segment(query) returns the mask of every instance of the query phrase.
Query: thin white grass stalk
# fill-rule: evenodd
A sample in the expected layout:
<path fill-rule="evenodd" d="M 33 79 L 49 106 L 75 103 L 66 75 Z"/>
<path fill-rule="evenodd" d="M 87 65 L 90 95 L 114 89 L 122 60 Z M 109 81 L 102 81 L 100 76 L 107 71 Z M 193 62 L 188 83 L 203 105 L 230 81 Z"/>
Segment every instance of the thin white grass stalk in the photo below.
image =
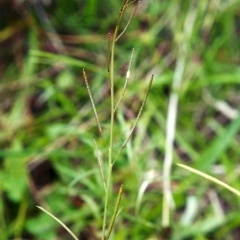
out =
<path fill-rule="evenodd" d="M 62 225 L 65 230 L 74 238 L 72 239 L 79 240 L 73 232 L 61 221 L 49 212 L 43 208 L 39 206 L 36 207 L 38 208 L 47 214 L 51 217 L 61 225 Z"/>
<path fill-rule="evenodd" d="M 137 11 L 138 5 L 140 2 L 139 0 L 138 3 L 137 3 L 135 8 L 131 16 L 124 29 L 119 35 L 116 39 L 115 41 L 117 41 L 124 33 L 128 27 L 132 19 L 136 12 Z M 136 1 L 135 0 L 130 3 L 126 5 L 126 7 L 132 3 Z"/>
<path fill-rule="evenodd" d="M 126 75 L 125 81 L 122 94 L 121 95 L 115 107 L 114 111 L 117 111 L 115 110 L 119 107 L 118 106 L 122 99 L 125 94 L 127 86 L 128 81 L 130 77 L 132 60 L 133 60 L 134 49 L 133 47 L 129 63 L 128 69 Z"/>
<path fill-rule="evenodd" d="M 93 99 L 90 88 L 88 82 L 86 74 L 84 69 L 83 68 L 83 73 L 84 79 L 87 89 L 90 99 L 90 101 L 91 101 L 95 116 L 99 130 L 101 137 L 102 135 L 102 130 L 98 116 L 95 105 Z"/>
<path fill-rule="evenodd" d="M 166 135 L 165 152 L 163 168 L 163 194 L 162 223 L 163 227 L 167 227 L 169 226 L 170 218 L 170 209 L 174 207 L 174 204 L 171 191 L 171 170 L 173 159 L 173 152 L 175 133 L 177 113 L 178 99 L 178 93 L 174 91 L 178 90 L 175 88 L 173 93 L 171 93 L 170 98 L 168 109 L 167 122 L 166 131 Z M 173 81 L 176 88 L 176 81 L 180 85 L 184 70 L 185 66 L 185 59 L 181 57 L 178 60 L 175 72 Z"/>
<path fill-rule="evenodd" d="M 120 203 L 123 190 L 123 185 L 121 185 L 119 190 L 117 199 L 113 215 L 109 226 L 107 234 L 106 239 L 109 239 L 111 233 L 115 222 L 117 216 L 119 211 L 119 207 Z"/>
<path fill-rule="evenodd" d="M 114 109 L 115 105 L 114 100 L 115 93 L 114 92 L 114 62 L 115 48 L 116 40 L 120 24 L 124 13 L 128 4 L 129 0 L 125 0 L 119 13 L 119 17 L 117 22 L 112 40 L 111 46 L 110 61 L 109 71 L 111 96 L 110 98 L 111 102 L 111 110 L 110 131 L 109 150 L 108 169 L 107 174 L 106 191 L 104 209 L 103 223 L 102 230 L 102 240 L 105 240 L 105 232 L 107 221 L 107 213 L 109 202 L 109 198 L 111 187 L 110 189 L 112 172 L 113 160 L 113 140 L 114 124 L 114 120 L 115 114 Z"/>
<path fill-rule="evenodd" d="M 171 171 L 173 160 L 173 153 L 175 134 L 177 114 L 178 101 L 179 97 L 178 95 L 180 89 L 185 67 L 186 61 L 186 48 L 185 41 L 188 41 L 190 39 L 192 32 L 197 13 L 194 7 L 195 2 L 194 0 L 190 7 L 184 23 L 184 37 L 179 48 L 179 52 L 175 70 L 173 80 L 172 87 L 172 91 L 169 102 L 167 119 L 166 134 L 165 153 L 163 167 L 163 190 L 162 225 L 164 227 L 168 227 L 170 223 L 170 209 L 174 207 L 174 203 L 171 190 Z"/>
<path fill-rule="evenodd" d="M 178 166 L 183 168 L 187 170 L 203 177 L 223 187 L 240 197 L 240 191 L 239 191 L 236 189 L 221 181 L 216 178 L 209 175 L 205 173 L 190 167 L 186 165 L 177 163 Z"/>
<path fill-rule="evenodd" d="M 104 171 L 103 163 L 100 150 L 98 148 L 96 141 L 94 140 L 96 151 L 96 153 L 100 169 L 102 179 L 105 192 L 106 194 L 106 181 Z"/>
<path fill-rule="evenodd" d="M 150 79 L 146 94 L 139 111 L 134 124 L 131 130 L 129 135 L 122 145 L 118 154 L 116 155 L 118 156 L 122 150 L 124 148 L 131 137 L 134 131 L 139 120 L 144 107 L 148 97 L 150 89 L 151 89 L 152 81 L 153 83 L 154 74 L 152 74 L 151 79 Z"/>

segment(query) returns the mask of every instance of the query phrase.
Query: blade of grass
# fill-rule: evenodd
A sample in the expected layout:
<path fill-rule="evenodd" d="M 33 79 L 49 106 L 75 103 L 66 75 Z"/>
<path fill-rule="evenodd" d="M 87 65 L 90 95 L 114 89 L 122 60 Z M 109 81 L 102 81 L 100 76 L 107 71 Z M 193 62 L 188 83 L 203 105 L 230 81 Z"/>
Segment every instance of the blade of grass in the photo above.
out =
<path fill-rule="evenodd" d="M 62 225 L 62 227 L 74 238 L 72 239 L 79 240 L 76 236 L 64 223 L 49 212 L 43 208 L 39 206 L 36 207 L 38 208 L 47 214 L 51 217 L 61 225 Z"/>
<path fill-rule="evenodd" d="M 123 185 L 121 185 L 119 190 L 117 199 L 116 204 L 115 206 L 113 215 L 109 226 L 107 234 L 106 239 L 109 239 L 113 227 L 117 216 L 120 203 L 123 190 Z"/>
<path fill-rule="evenodd" d="M 170 209 L 174 207 L 174 203 L 171 190 L 171 171 L 173 160 L 173 152 L 176 127 L 177 115 L 177 111 L 179 95 L 179 91 L 181 87 L 187 60 L 187 43 L 191 38 L 192 33 L 197 15 L 196 8 L 194 7 L 197 1 L 193 1 L 190 5 L 186 16 L 184 22 L 183 34 L 183 38 L 181 42 L 179 42 L 178 56 L 175 70 L 172 85 L 172 91 L 169 102 L 167 120 L 166 140 L 165 147 L 165 151 L 163 170 L 163 190 L 162 223 L 162 227 L 169 227 L 170 221 Z"/>
<path fill-rule="evenodd" d="M 173 82 L 173 91 L 170 96 L 169 104 L 168 109 L 167 120 L 166 135 L 165 152 L 163 168 L 163 202 L 162 223 L 163 227 L 168 227 L 170 220 L 170 210 L 174 205 L 172 196 L 171 191 L 171 180 L 170 178 L 173 159 L 173 147 L 174 143 L 175 133 L 177 114 L 178 99 L 179 97 L 177 92 L 179 90 L 185 67 L 185 59 L 184 54 L 180 54 L 180 56 L 178 59 L 175 71 Z"/>
<path fill-rule="evenodd" d="M 219 157 L 227 148 L 230 144 L 232 140 L 236 135 L 239 131 L 240 127 L 240 115 L 238 111 L 238 117 L 227 127 L 225 129 L 219 137 L 218 135 L 215 139 L 207 149 L 202 153 L 200 158 L 198 160 L 194 166 L 194 168 L 200 169 L 202 171 L 207 171 L 210 167 L 213 163 L 214 164 Z"/>
<path fill-rule="evenodd" d="M 203 177 L 223 187 L 232 192 L 238 196 L 240 196 L 240 191 L 239 191 L 225 183 L 219 180 L 218 179 L 207 174 L 194 168 L 188 166 L 184 164 L 181 164 L 177 163 L 178 166 L 183 168 L 187 170 Z"/>
<path fill-rule="evenodd" d="M 74 66 L 87 69 L 91 71 L 96 72 L 99 74 L 105 74 L 103 70 L 93 64 L 88 63 L 84 61 L 79 60 L 68 56 L 51 53 L 41 51 L 37 50 L 30 50 L 30 54 L 33 56 L 40 58 L 42 58 L 46 61 L 50 59 L 51 60 L 55 63 L 57 62 L 61 62 L 65 64 L 70 66 Z M 38 61 L 40 60 L 38 59 L 37 59 Z"/>
<path fill-rule="evenodd" d="M 13 238 L 17 239 L 21 239 L 24 226 L 23 223 L 25 222 L 26 216 L 28 205 L 28 203 L 26 198 L 25 195 L 21 202 L 18 213 L 15 223 L 15 234 L 14 232 L 15 237 Z"/>
<path fill-rule="evenodd" d="M 96 119 L 100 134 L 102 137 L 103 132 L 102 134 L 102 130 L 99 119 L 96 109 L 93 99 L 90 89 L 87 78 L 86 74 L 84 69 L 83 68 L 83 73 L 84 79 L 87 89 L 90 99 L 90 101 L 91 101 L 94 112 L 95 117 Z"/>

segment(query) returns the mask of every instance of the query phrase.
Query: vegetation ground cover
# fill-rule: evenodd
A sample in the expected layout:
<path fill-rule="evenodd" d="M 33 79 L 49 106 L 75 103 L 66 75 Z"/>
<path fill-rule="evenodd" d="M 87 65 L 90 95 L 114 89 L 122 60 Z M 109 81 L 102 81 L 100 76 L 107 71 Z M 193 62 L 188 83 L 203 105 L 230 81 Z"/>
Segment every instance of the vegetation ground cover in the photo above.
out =
<path fill-rule="evenodd" d="M 239 128 L 240 122 L 238 114 L 239 96 L 239 33 L 239 22 L 240 0 L 167 1 L 145 0 L 140 3 L 128 29 L 119 40 L 116 48 L 115 69 L 115 91 L 117 100 L 121 95 L 133 47 L 134 55 L 127 89 L 117 113 L 113 151 L 116 155 L 119 148 L 128 135 L 144 98 L 151 74 L 155 74 L 153 84 L 140 119 L 132 137 L 114 165 L 112 179 L 113 192 L 108 217 L 112 211 L 121 183 L 124 187 L 121 203 L 121 211 L 115 222 L 112 239 L 239 239 L 239 198 L 220 186 L 178 167 L 175 163 L 186 164 L 215 177 L 239 190 Z M 107 70 L 108 60 L 108 33 L 113 32 L 123 1 L 90 1 L 1 1 L 0 61 L 0 129 L 0 234 L 3 239 L 70 239 L 68 233 L 50 217 L 35 207 L 39 205 L 47 209 L 72 229 L 79 239 L 100 239 L 104 204 L 104 187 L 97 158 L 100 154 L 104 162 L 108 153 L 108 148 L 100 135 L 82 73 L 82 68 L 85 69 L 103 130 L 105 139 L 109 139 L 110 93 Z M 167 129 L 170 98 L 174 92 L 178 97 L 171 183 L 174 205 L 170 210 L 170 227 L 163 227 L 163 173 L 166 151 Z M 123 28 L 127 23 L 136 3 L 129 6 L 123 20 Z M 173 85 L 173 80 L 179 78 L 181 82 L 177 90 Z"/>

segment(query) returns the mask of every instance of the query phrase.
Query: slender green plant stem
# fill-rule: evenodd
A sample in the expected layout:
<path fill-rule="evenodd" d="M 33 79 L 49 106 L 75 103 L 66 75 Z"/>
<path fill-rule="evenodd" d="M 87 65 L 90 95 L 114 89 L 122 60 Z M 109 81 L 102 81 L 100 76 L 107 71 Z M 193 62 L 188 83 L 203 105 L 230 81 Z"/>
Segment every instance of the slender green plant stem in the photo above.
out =
<path fill-rule="evenodd" d="M 111 46 L 110 61 L 110 81 L 111 101 L 111 113 L 110 132 L 109 152 L 108 169 L 107 176 L 106 193 L 105 197 L 104 214 L 103 221 L 102 236 L 102 240 L 106 239 L 105 238 L 105 231 L 106 227 L 107 213 L 109 197 L 111 178 L 112 172 L 112 168 L 113 148 L 113 141 L 114 121 L 114 104 L 115 106 L 114 99 L 114 60 L 115 46 L 115 42 L 117 35 L 119 27 L 119 25 L 121 17 L 121 12 L 120 10 L 120 15 L 115 29 L 113 37 Z"/>

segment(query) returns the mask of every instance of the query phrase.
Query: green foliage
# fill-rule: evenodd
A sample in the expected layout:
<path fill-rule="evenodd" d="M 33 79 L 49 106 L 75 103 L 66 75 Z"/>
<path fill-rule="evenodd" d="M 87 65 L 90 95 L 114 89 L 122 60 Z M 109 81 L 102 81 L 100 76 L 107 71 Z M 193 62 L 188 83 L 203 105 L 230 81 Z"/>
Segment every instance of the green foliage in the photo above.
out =
<path fill-rule="evenodd" d="M 134 54 L 131 66 L 131 72 L 126 91 L 116 114 L 113 144 L 113 156 L 117 155 L 123 143 L 130 134 L 146 92 L 148 80 L 153 72 L 155 78 L 143 111 L 133 135 L 113 166 L 110 185 L 112 189 L 107 216 L 107 226 L 112 215 L 120 186 L 124 184 L 120 205 L 121 213 L 116 217 L 111 239 L 223 239 L 238 239 L 239 213 L 240 199 L 220 186 L 192 174 L 174 164 L 171 173 L 171 188 L 175 205 L 170 214 L 170 228 L 162 228 L 162 206 L 163 196 L 162 177 L 163 161 L 165 153 L 166 127 L 169 98 L 172 92 L 172 81 L 176 73 L 176 63 L 182 58 L 185 62 L 180 87 L 177 93 L 179 98 L 173 161 L 190 166 L 216 178 L 239 190 L 239 111 L 239 32 L 239 19 L 240 1 L 221 1 L 142 1 L 126 33 L 118 40 L 115 52 L 115 96 L 116 102 L 121 96 L 133 46 Z M 68 226 L 79 239 L 100 239 L 103 215 L 105 193 L 98 158 L 103 160 L 103 172 L 107 169 L 108 143 L 110 136 L 110 93 L 107 68 L 108 60 L 108 47 L 107 34 L 113 31 L 123 1 L 90 1 L 53 1 L 47 6 L 41 0 L 38 5 L 33 1 L 15 1 L 14 7 L 10 3 L 1 3 L 0 10 L 4 20 L 1 24 L 0 37 L 0 70 L 1 74 L 0 93 L 0 233 L 1 239 L 69 239 L 68 233 L 49 216 L 37 209 L 36 205 L 42 206 Z M 89 85 L 103 131 L 101 139 L 82 73 L 82 67 L 86 72 Z M 128 21 L 136 3 L 132 3 L 127 9 L 120 28 L 120 33 Z M 11 18 L 4 13 L 12 11 Z M 178 51 L 184 46 L 183 52 Z"/>
<path fill-rule="evenodd" d="M 3 183 L 3 190 L 6 191 L 7 195 L 8 195 L 9 199 L 15 202 L 20 202 L 24 195 L 24 191 L 26 190 L 27 184 L 27 172 L 25 168 L 25 163 L 24 158 L 20 158 L 16 156 L 14 157 L 5 158 L 1 179 Z M 13 146 L 11 146 L 10 150 L 14 152 L 15 151 L 21 151 L 22 149 L 19 142 L 13 142 Z"/>

